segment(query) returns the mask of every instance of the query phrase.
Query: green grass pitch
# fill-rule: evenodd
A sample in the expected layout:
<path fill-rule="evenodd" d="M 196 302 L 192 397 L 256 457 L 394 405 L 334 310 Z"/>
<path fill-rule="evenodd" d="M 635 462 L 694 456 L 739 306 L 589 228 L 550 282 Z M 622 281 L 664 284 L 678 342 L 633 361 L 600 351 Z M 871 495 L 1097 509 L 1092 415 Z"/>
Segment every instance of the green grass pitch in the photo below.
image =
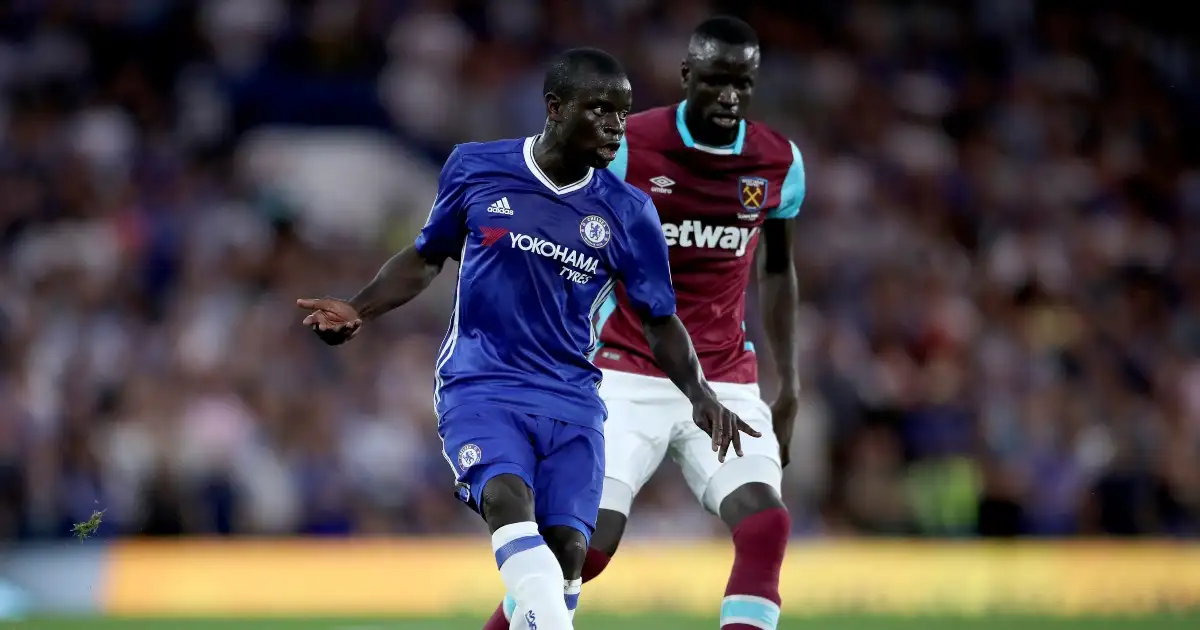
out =
<path fill-rule="evenodd" d="M 1115 618 L 1080 618 L 1056 619 L 1039 617 L 989 616 L 966 618 L 942 617 L 855 617 L 849 616 L 784 618 L 779 625 L 780 630 L 1179 630 L 1200 628 L 1200 614 Z M 160 619 L 71 618 L 57 619 L 37 619 L 7 624 L 0 621 L 0 628 L 16 630 L 479 630 L 483 620 L 475 617 L 443 618 L 423 619 Z M 641 615 L 624 617 L 619 616 L 581 615 L 576 622 L 576 630 L 695 630 L 716 629 L 716 618 Z"/>

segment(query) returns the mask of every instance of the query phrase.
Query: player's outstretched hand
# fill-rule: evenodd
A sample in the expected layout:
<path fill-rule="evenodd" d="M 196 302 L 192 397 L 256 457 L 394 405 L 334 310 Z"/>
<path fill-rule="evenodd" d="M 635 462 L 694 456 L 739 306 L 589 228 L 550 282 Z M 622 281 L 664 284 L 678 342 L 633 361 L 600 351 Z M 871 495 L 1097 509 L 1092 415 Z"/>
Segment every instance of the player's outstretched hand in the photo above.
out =
<path fill-rule="evenodd" d="M 303 321 L 303 324 L 310 327 L 322 341 L 331 346 L 339 345 L 354 337 L 361 328 L 362 321 L 356 310 L 346 301 L 329 297 L 316 299 L 298 299 L 296 303 L 299 308 L 312 311 Z"/>
<path fill-rule="evenodd" d="M 724 462 L 731 444 L 737 456 L 742 457 L 741 436 L 742 432 L 753 437 L 761 437 L 760 433 L 747 424 L 739 417 L 710 396 L 693 404 L 693 419 L 696 425 L 712 437 L 712 450 L 718 453 L 718 461 Z"/>

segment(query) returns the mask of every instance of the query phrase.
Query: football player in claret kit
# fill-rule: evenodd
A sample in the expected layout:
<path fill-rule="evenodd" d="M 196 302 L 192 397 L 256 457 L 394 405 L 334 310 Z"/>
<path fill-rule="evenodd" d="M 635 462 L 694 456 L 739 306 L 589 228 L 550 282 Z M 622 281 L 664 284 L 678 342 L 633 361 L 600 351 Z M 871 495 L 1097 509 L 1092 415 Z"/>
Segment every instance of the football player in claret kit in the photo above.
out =
<path fill-rule="evenodd" d="M 571 629 L 588 541 L 595 527 L 604 473 L 604 405 L 597 392 L 602 373 L 588 359 L 597 343 L 594 318 L 618 282 L 644 328 L 651 354 L 690 403 L 698 430 L 711 434 L 710 451 L 741 450 L 739 430 L 758 435 L 718 402 L 703 373 L 686 330 L 676 315 L 666 247 L 652 201 L 605 169 L 619 150 L 631 101 L 630 84 L 616 59 L 596 49 L 577 49 L 563 54 L 548 71 L 544 89 L 548 117 L 543 133 L 530 138 L 458 145 L 443 167 L 433 208 L 415 243 L 386 262 L 373 281 L 349 301 L 330 298 L 297 301 L 311 313 L 303 320 L 327 343 L 337 345 L 358 334 L 361 325 L 411 300 L 427 287 L 449 257 L 461 262 L 453 314 L 435 366 L 435 402 L 444 456 L 453 471 L 457 496 L 480 513 L 492 533 L 492 547 L 504 584 L 515 602 L 515 627 L 560 630 Z"/>
<path fill-rule="evenodd" d="M 757 34 L 741 20 L 719 17 L 704 22 L 693 32 L 681 73 L 687 99 L 677 105 L 640 113 L 629 118 L 625 142 L 608 170 L 649 195 L 655 203 L 667 241 L 679 316 L 691 333 L 706 377 L 721 401 L 764 436 L 745 443 L 744 458 L 713 459 L 708 437 L 691 425 L 688 401 L 676 392 L 642 337 L 634 296 L 618 288 L 613 309 L 602 309 L 601 344 L 594 359 L 605 375 L 600 393 L 607 406 L 605 479 L 598 526 L 582 573 L 586 582 L 601 572 L 616 552 L 634 497 L 668 454 L 681 466 L 688 485 L 700 503 L 730 526 L 736 555 L 720 610 L 720 625 L 727 630 L 775 630 L 780 613 L 779 576 L 790 528 L 790 518 L 779 494 L 798 396 L 794 323 L 798 307 L 792 252 L 792 227 L 805 191 L 804 171 L 798 147 L 770 127 L 744 119 L 755 85 L 760 57 Z M 782 387 L 771 407 L 760 399 L 755 352 L 744 334 L 745 296 L 760 239 L 764 246 L 760 279 L 764 325 Z M 503 629 L 505 604 L 485 630 Z"/>

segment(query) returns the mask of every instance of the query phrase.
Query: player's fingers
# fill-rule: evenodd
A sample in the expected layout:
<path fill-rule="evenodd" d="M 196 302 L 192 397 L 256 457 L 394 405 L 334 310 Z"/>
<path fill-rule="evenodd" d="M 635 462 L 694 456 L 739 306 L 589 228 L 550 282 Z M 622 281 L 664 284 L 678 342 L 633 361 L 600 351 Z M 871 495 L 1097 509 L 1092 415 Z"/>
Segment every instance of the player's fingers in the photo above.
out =
<path fill-rule="evenodd" d="M 723 413 L 720 423 L 723 428 L 721 445 L 718 454 L 718 461 L 723 463 L 726 459 L 731 445 L 734 439 L 734 433 L 730 430 L 732 427 L 728 417 Z"/>
<path fill-rule="evenodd" d="M 321 299 L 305 298 L 297 299 L 296 303 L 297 307 L 308 310 L 324 310 L 323 302 L 324 304 L 325 300 Z"/>
<path fill-rule="evenodd" d="M 737 416 L 731 413 L 731 440 L 734 452 L 739 457 L 743 457 L 743 452 L 741 444 L 741 432 L 739 429 L 741 424 L 744 424 Z"/>
<path fill-rule="evenodd" d="M 343 324 L 336 324 L 331 322 L 327 314 L 321 311 L 317 311 L 304 320 L 311 325 L 315 330 L 323 332 L 326 331 L 335 331 L 340 329 Z"/>
<path fill-rule="evenodd" d="M 744 421 L 737 417 L 736 423 L 737 429 L 741 432 L 756 438 L 761 437 L 762 434 Z"/>
<path fill-rule="evenodd" d="M 303 320 L 306 325 L 320 325 L 322 330 L 328 329 L 333 326 L 330 320 L 329 313 L 321 310 L 315 310 Z"/>
<path fill-rule="evenodd" d="M 718 416 L 718 420 L 714 422 L 710 420 L 709 423 L 711 430 L 710 434 L 712 442 L 711 443 L 713 452 L 718 452 L 721 444 L 723 427 Z"/>

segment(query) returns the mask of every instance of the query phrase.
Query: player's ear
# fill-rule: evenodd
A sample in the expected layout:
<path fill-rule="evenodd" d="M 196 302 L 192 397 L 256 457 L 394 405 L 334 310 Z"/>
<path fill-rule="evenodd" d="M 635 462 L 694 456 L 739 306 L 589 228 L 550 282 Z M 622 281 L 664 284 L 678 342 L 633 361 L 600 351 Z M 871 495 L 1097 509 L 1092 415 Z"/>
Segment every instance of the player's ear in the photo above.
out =
<path fill-rule="evenodd" d="M 548 118 L 555 122 L 562 122 L 563 118 L 563 110 L 564 102 L 556 95 L 549 92 L 545 94 L 545 99 Z"/>
<path fill-rule="evenodd" d="M 690 74 L 690 70 L 688 62 L 685 58 L 681 63 L 681 86 L 685 91 L 688 87 L 688 82 Z"/>

